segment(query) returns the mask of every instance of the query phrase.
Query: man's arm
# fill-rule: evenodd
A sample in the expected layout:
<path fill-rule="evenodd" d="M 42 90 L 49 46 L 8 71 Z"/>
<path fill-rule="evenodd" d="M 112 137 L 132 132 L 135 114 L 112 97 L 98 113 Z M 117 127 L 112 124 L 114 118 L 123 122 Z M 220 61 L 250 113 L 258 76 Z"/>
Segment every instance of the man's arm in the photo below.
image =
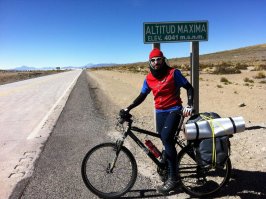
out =
<path fill-rule="evenodd" d="M 138 97 L 134 100 L 132 104 L 127 107 L 126 110 L 129 111 L 139 105 L 146 99 L 147 95 L 147 94 L 141 92 Z"/>
<path fill-rule="evenodd" d="M 187 91 L 187 93 L 188 103 L 186 103 L 190 106 L 193 106 L 194 94 L 194 89 L 190 83 L 188 81 L 184 86 L 184 87 Z"/>

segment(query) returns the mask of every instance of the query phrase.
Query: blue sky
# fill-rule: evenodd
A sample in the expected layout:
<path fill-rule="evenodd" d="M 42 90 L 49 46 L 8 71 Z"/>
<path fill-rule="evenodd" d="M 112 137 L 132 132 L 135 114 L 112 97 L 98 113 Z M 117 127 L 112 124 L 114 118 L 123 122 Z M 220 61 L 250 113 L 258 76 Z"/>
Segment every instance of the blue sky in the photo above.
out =
<path fill-rule="evenodd" d="M 218 1 L 212 0 L 181 0 L 104 0 L 0 0 L 0 69 L 14 68 L 24 65 L 33 67 L 82 66 L 91 63 L 129 63 L 147 60 L 152 44 L 143 44 L 143 22 L 187 21 L 208 20 L 209 24 L 209 41 L 200 42 L 200 54 L 203 54 L 253 45 L 266 43 L 266 0 L 222 0 Z M 190 48 L 190 42 L 162 43 L 161 48 L 167 58 L 182 57 L 189 56 Z"/>

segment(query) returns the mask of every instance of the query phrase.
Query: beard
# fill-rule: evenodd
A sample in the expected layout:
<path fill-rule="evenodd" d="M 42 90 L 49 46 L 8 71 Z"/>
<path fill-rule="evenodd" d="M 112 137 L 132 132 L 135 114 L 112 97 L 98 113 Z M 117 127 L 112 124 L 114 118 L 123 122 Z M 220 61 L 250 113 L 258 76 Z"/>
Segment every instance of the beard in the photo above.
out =
<path fill-rule="evenodd" d="M 164 62 L 159 69 L 154 69 L 150 64 L 150 70 L 153 76 L 157 79 L 161 79 L 166 75 L 168 70 L 170 67 Z"/>

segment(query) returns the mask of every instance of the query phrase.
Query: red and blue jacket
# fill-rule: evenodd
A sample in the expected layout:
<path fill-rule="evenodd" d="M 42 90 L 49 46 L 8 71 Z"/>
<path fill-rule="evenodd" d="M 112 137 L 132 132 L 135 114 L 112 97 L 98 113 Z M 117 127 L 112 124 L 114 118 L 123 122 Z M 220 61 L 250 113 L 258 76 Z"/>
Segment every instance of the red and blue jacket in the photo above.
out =
<path fill-rule="evenodd" d="M 142 93 L 146 95 L 150 93 L 152 90 L 152 92 L 154 96 L 155 106 L 156 112 L 162 112 L 176 110 L 180 110 L 182 107 L 182 101 L 180 97 L 180 88 L 185 86 L 188 82 L 187 80 L 181 73 L 178 69 L 170 68 L 167 72 L 167 74 L 161 79 L 156 79 L 150 72 L 145 78 L 141 92 Z"/>

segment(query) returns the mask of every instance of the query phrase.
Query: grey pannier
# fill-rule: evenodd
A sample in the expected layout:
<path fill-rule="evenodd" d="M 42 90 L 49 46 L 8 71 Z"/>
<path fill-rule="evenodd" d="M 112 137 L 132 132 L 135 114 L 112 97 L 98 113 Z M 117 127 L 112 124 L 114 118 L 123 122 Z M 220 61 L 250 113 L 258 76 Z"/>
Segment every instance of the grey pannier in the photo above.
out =
<path fill-rule="evenodd" d="M 204 167 L 219 166 L 223 166 L 226 162 L 230 154 L 230 145 L 229 136 L 223 136 L 221 137 L 214 137 L 210 138 L 198 139 L 193 140 L 194 144 L 194 148 L 196 155 L 197 162 L 200 166 Z M 220 117 L 217 113 L 209 112 L 207 113 L 203 113 L 197 114 L 191 117 L 187 122 L 188 123 L 195 123 L 202 120 L 206 120 L 203 118 L 220 118 Z"/>

